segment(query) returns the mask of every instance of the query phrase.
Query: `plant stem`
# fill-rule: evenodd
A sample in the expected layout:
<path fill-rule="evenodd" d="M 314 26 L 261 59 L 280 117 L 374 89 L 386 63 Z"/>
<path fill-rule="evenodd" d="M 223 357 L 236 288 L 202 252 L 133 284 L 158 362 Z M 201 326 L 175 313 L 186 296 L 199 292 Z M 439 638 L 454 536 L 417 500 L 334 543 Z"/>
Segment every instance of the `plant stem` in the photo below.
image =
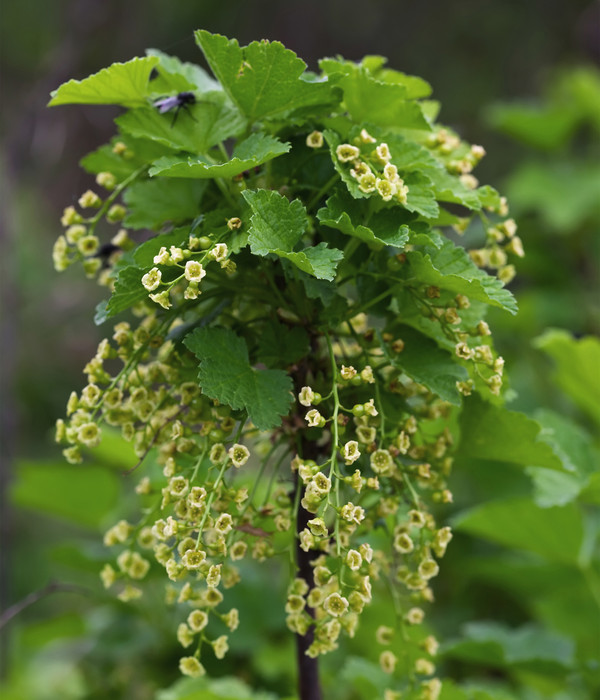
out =
<path fill-rule="evenodd" d="M 298 676 L 298 684 L 299 700 L 322 700 L 322 695 L 318 667 L 318 658 L 309 657 L 306 652 L 314 640 L 314 627 L 311 627 L 305 635 L 296 634 L 296 652 Z M 305 580 L 310 590 L 314 588 L 313 569 L 311 562 L 314 557 L 315 553 L 310 551 L 306 552 L 300 547 L 299 533 L 305 528 L 312 515 L 302 507 L 299 498 L 296 516 L 296 541 L 295 548 L 296 552 L 297 576 Z M 314 444 L 302 439 L 302 459 L 311 459 L 318 456 L 311 457 L 311 453 L 316 451 Z M 302 488 L 297 472 L 295 478 L 295 488 L 297 492 Z M 314 618 L 314 613 L 313 609 L 307 606 L 306 611 Z"/>
<path fill-rule="evenodd" d="M 311 626 L 305 635 L 296 634 L 296 653 L 298 677 L 298 700 L 322 700 L 322 692 L 319 679 L 318 658 L 313 658 L 305 654 L 314 640 L 314 626 Z M 310 551 L 305 552 L 300 546 L 300 532 L 305 529 L 312 516 L 301 504 L 303 488 L 302 482 L 296 470 L 294 477 L 295 528 L 296 532 L 295 541 L 295 555 L 297 570 L 297 576 L 305 581 L 310 592 L 314 587 L 313 568 L 310 563 L 318 553 Z M 296 438 L 299 455 L 304 460 L 313 460 L 318 463 L 319 455 L 319 449 L 315 441 L 310 441 L 301 433 L 297 433 Z M 294 377 L 295 391 L 296 396 L 307 381 L 309 363 L 307 357 L 299 365 Z M 316 357 L 318 349 L 318 339 L 314 332 L 311 336 L 311 351 Z M 306 605 L 305 611 L 314 618 L 314 609 Z"/>

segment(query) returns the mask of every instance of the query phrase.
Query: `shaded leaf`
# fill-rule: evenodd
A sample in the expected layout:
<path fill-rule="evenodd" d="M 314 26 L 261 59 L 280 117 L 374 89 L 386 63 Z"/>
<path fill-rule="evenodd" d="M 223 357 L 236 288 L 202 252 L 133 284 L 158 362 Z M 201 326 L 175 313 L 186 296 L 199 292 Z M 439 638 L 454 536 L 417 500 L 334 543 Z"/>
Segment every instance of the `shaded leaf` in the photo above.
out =
<path fill-rule="evenodd" d="M 513 314 L 517 311 L 516 301 L 511 292 L 504 288 L 503 284 L 497 277 L 490 275 L 475 265 L 464 249 L 447 240 L 438 250 L 425 248 L 423 252 L 417 251 L 407 253 L 407 257 L 410 264 L 410 278 L 414 278 L 422 284 L 428 284 L 452 291 L 506 310 Z"/>
<path fill-rule="evenodd" d="M 19 506 L 61 518 L 90 529 L 97 530 L 104 524 L 106 515 L 116 504 L 119 493 L 119 481 L 117 475 L 103 467 L 90 464 L 80 465 L 70 465 L 63 462 L 44 462 L 22 461 L 17 468 L 17 477 L 12 486 L 12 500 Z"/>
<path fill-rule="evenodd" d="M 506 462 L 523 466 L 536 466 L 558 470 L 562 470 L 562 463 L 548 443 L 541 439 L 542 426 L 536 421 L 521 413 L 510 411 L 503 407 L 486 403 L 475 394 L 465 400 L 460 420 L 462 440 L 459 449 L 460 456 L 466 458 Z"/>
<path fill-rule="evenodd" d="M 461 405 L 461 396 L 456 386 L 457 381 L 465 381 L 468 377 L 467 369 L 456 363 L 450 353 L 438 347 L 435 342 L 415 329 L 408 326 L 402 326 L 399 332 L 399 337 L 404 341 L 405 345 L 401 353 L 395 354 L 390 353 L 387 345 L 378 333 L 381 346 L 391 364 L 403 371 L 415 381 L 425 386 L 441 398 L 455 405 Z"/>
<path fill-rule="evenodd" d="M 206 183 L 202 181 L 182 181 L 165 179 L 155 179 L 137 182 L 128 187 L 124 194 L 123 198 L 128 210 L 124 223 L 128 227 L 135 229 L 147 228 L 152 229 L 162 228 L 167 223 L 178 224 L 195 218 L 199 213 L 202 196 L 206 188 Z"/>
<path fill-rule="evenodd" d="M 600 427 L 600 340 L 591 336 L 575 339 L 567 331 L 555 329 L 549 329 L 534 341 L 534 345 L 550 356 L 557 363 L 554 377 L 557 384 L 575 403 L 582 410 Z"/>
<path fill-rule="evenodd" d="M 318 210 L 317 217 L 323 225 L 336 229 L 347 235 L 357 238 L 368 244 L 376 250 L 386 245 L 402 248 L 408 240 L 409 232 L 408 226 L 402 223 L 402 214 L 396 210 L 383 210 L 375 214 L 368 219 L 368 226 L 359 222 L 367 217 L 360 207 L 360 203 L 343 193 L 338 193 L 328 199 L 325 207 Z"/>
<path fill-rule="evenodd" d="M 287 415 L 293 398 L 291 394 L 292 386 L 291 379 L 282 370 L 256 370 L 250 364 L 246 342 L 229 329 L 221 328 L 199 328 L 185 337 L 184 344 L 200 359 L 199 383 L 204 394 L 230 406 L 234 409 L 245 409 L 253 423 L 261 430 L 267 430 L 281 424 L 281 416 Z"/>
<path fill-rule="evenodd" d="M 453 523 L 456 530 L 512 548 L 526 550 L 552 561 L 576 566 L 584 538 L 584 530 L 581 512 L 573 503 L 560 507 L 542 508 L 534 504 L 527 498 L 488 502 L 455 516 Z"/>
<path fill-rule="evenodd" d="M 230 178 L 245 171 L 258 166 L 289 151 L 290 144 L 281 142 L 272 137 L 262 133 L 255 133 L 235 146 L 231 160 L 223 163 L 216 163 L 201 156 L 182 158 L 178 156 L 166 156 L 154 162 L 149 172 L 150 176 L 159 175 L 169 177 L 192 178 L 213 178 L 217 177 Z"/>
<path fill-rule="evenodd" d="M 291 328 L 276 321 L 269 321 L 261 330 L 257 353 L 258 359 L 269 367 L 278 367 L 283 368 L 297 361 L 306 355 L 309 349 L 309 340 L 308 335 L 302 327 L 296 326 Z"/>
<path fill-rule="evenodd" d="M 472 622 L 463 626 L 461 638 L 444 646 L 444 653 L 453 657 L 484 664 L 504 667 L 514 665 L 540 670 L 540 665 L 548 672 L 565 672 L 575 664 L 575 647 L 572 640 L 534 625 L 526 625 L 516 629 L 494 622 Z"/>

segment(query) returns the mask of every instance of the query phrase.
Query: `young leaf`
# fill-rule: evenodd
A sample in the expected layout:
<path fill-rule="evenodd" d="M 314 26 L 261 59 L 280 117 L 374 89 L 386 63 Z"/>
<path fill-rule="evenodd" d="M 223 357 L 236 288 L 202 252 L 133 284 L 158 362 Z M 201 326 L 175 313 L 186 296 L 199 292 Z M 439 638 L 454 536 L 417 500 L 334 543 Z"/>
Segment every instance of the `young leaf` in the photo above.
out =
<path fill-rule="evenodd" d="M 197 91 L 204 93 L 221 90 L 221 85 L 216 81 L 201 67 L 195 64 L 181 61 L 176 57 L 168 55 L 157 49 L 148 49 L 145 53 L 149 56 L 157 56 L 160 62 L 158 68 L 158 77 L 152 81 L 151 86 L 157 92 L 163 92 Z"/>
<path fill-rule="evenodd" d="M 240 47 L 237 40 L 200 30 L 195 33 L 196 40 L 203 52 L 212 70 L 229 96 L 251 123 L 261 119 L 292 111 L 302 107 L 328 102 L 331 98 L 331 85 L 323 82 L 309 82 L 301 78 L 307 65 L 295 53 L 278 42 L 253 42 L 245 47 Z"/>
<path fill-rule="evenodd" d="M 337 83 L 343 90 L 345 104 L 352 117 L 356 122 L 361 123 L 369 121 L 379 126 L 391 126 L 395 128 L 416 129 L 429 131 L 431 128 L 418 102 L 408 98 L 408 91 L 407 86 L 400 83 L 381 82 L 371 75 L 364 67 L 348 62 L 344 62 L 343 73 L 339 78 Z M 332 67 L 331 63 L 321 62 L 321 66 Z"/>
<path fill-rule="evenodd" d="M 292 399 L 292 380 L 282 370 L 256 370 L 250 364 L 246 342 L 228 328 L 197 328 L 185 338 L 184 343 L 196 356 L 200 361 L 198 380 L 204 394 L 230 406 L 234 409 L 245 409 L 251 420 L 259 430 L 267 430 L 281 424 L 281 416 L 287 415 Z"/>
<path fill-rule="evenodd" d="M 338 249 L 329 249 L 326 243 L 322 242 L 316 246 L 310 247 L 298 252 L 290 252 L 278 249 L 273 249 L 269 252 L 286 259 L 292 262 L 301 270 L 317 278 L 330 281 L 334 279 L 337 267 L 337 263 L 343 258 L 343 252 Z"/>
<path fill-rule="evenodd" d="M 343 252 L 336 249 L 329 249 L 325 243 L 296 252 L 291 250 L 300 240 L 308 224 L 306 209 L 299 200 L 290 201 L 276 191 L 258 190 L 246 190 L 242 194 L 254 212 L 252 216 L 249 241 L 252 254 L 264 256 L 271 253 L 289 260 L 303 271 L 320 279 L 332 280 L 335 275 L 336 263 L 343 258 Z"/>
<path fill-rule="evenodd" d="M 463 294 L 473 299 L 479 300 L 504 309 L 513 314 L 517 311 L 516 301 L 511 293 L 503 287 L 502 282 L 497 278 L 488 274 L 474 264 L 464 249 L 447 240 L 438 250 L 426 248 L 424 252 L 414 251 L 406 254 L 410 265 L 409 279 L 414 278 L 422 284 L 434 285 L 443 289 L 447 289 L 457 294 Z"/>
<path fill-rule="evenodd" d="M 234 148 L 232 159 L 224 163 L 215 163 L 202 156 L 183 158 L 176 156 L 166 156 L 155 161 L 149 172 L 150 176 L 159 175 L 168 177 L 191 178 L 231 178 L 245 171 L 258 166 L 289 151 L 290 143 L 283 143 L 267 134 L 254 133 Z"/>
<path fill-rule="evenodd" d="M 51 93 L 52 98 L 48 106 L 54 106 L 68 104 L 119 104 L 126 107 L 136 107 L 147 103 L 147 97 L 149 93 L 149 78 L 151 70 L 160 62 L 157 56 L 149 56 L 142 58 L 135 58 L 125 63 L 116 63 L 80 81 L 70 80 Z"/>
<path fill-rule="evenodd" d="M 249 241 L 253 253 L 259 255 L 267 255 L 274 249 L 291 250 L 300 240 L 308 225 L 308 219 L 304 205 L 297 199 L 292 201 L 275 191 L 261 190 L 245 190 L 242 195 L 253 211 Z"/>

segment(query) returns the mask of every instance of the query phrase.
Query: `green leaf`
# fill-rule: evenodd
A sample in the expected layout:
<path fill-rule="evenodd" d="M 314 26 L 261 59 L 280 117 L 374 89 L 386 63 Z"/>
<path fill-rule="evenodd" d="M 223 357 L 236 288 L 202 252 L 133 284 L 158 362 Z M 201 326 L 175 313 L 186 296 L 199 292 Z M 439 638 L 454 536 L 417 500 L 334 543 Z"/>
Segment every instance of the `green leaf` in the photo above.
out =
<path fill-rule="evenodd" d="M 115 289 L 107 304 L 104 314 L 100 317 L 103 321 L 120 313 L 148 297 L 148 292 L 142 285 L 141 281 L 144 271 L 136 266 L 128 266 L 121 269 L 118 273 L 115 283 Z"/>
<path fill-rule="evenodd" d="M 407 201 L 403 206 L 409 211 L 419 213 L 425 218 L 434 219 L 439 216 L 439 207 L 436 201 L 435 194 L 431 179 L 425 174 L 418 172 L 411 172 L 404 176 L 404 183 L 408 186 Z"/>
<path fill-rule="evenodd" d="M 541 220 L 543 226 L 555 233 L 568 235 L 587 222 L 598 222 L 600 218 L 600 175 L 597 164 L 597 159 L 590 157 L 586 159 L 577 158 L 572 155 L 567 158 L 556 158 L 549 162 L 526 162 L 513 172 L 507 184 L 507 193 L 512 209 L 518 214 L 533 213 Z"/>
<path fill-rule="evenodd" d="M 371 122 L 379 126 L 388 126 L 396 128 L 427 130 L 431 128 L 418 102 L 410 99 L 407 85 L 400 82 L 385 82 L 377 79 L 363 67 L 349 62 L 339 62 L 327 60 L 320 63 L 322 69 L 326 69 L 327 74 L 335 75 L 336 63 L 340 74 L 337 83 L 343 90 L 345 103 L 349 113 L 357 123 Z"/>
<path fill-rule="evenodd" d="M 439 201 L 460 204 L 472 210 L 480 210 L 482 206 L 481 201 L 481 196 L 478 190 L 472 190 L 463 185 L 459 178 L 449 173 L 444 169 L 427 169 L 427 175 L 432 183 L 436 199 Z M 489 194 L 486 192 L 484 196 L 487 200 Z"/>
<path fill-rule="evenodd" d="M 555 361 L 556 367 L 554 378 L 558 385 L 575 403 L 584 412 L 600 427 L 600 340 L 592 336 L 575 339 L 567 331 L 556 329 L 550 329 L 534 341 L 534 346 L 546 353 Z"/>
<path fill-rule="evenodd" d="M 460 422 L 462 439 L 459 450 L 460 458 L 496 461 L 502 461 L 523 466 L 545 467 L 550 469 L 561 470 L 562 464 L 550 445 L 541 438 L 542 425 L 521 413 L 511 411 L 485 402 L 474 394 L 465 400 Z"/>
<path fill-rule="evenodd" d="M 590 486 L 600 464 L 600 452 L 593 444 L 591 437 L 581 428 L 567 418 L 547 410 L 538 410 L 534 416 L 542 428 L 538 438 L 548 444 L 562 463 L 562 472 L 539 467 L 531 467 L 526 470 L 534 484 L 534 497 L 537 504 L 543 507 L 562 505 L 576 498 Z"/>
<path fill-rule="evenodd" d="M 338 262 L 343 258 L 343 252 L 338 249 L 329 249 L 326 243 L 322 242 L 316 246 L 310 247 L 298 252 L 290 252 L 278 249 L 273 249 L 270 252 L 278 256 L 289 260 L 301 270 L 317 278 L 330 281 L 334 279 Z"/>
<path fill-rule="evenodd" d="M 182 150 L 197 154 L 205 153 L 213 146 L 230 137 L 239 135 L 245 128 L 246 121 L 237 109 L 231 105 L 224 94 L 216 92 L 211 94 L 205 99 L 187 108 L 174 124 L 172 114 L 160 114 L 156 108 L 131 110 L 115 120 L 120 129 L 137 137 L 153 140 L 175 150 Z"/>
<path fill-rule="evenodd" d="M 282 370 L 256 370 L 250 364 L 246 342 L 229 329 L 221 328 L 198 328 L 185 338 L 184 343 L 200 359 L 199 383 L 205 395 L 228 405 L 235 409 L 245 409 L 253 423 L 261 430 L 267 430 L 281 424 L 281 416 L 287 415 L 293 398 L 291 394 L 292 386 L 291 379 Z"/>
<path fill-rule="evenodd" d="M 550 673 L 564 672 L 575 664 L 575 646 L 572 640 L 532 624 L 513 629 L 495 622 L 472 622 L 463 626 L 461 638 L 444 646 L 444 655 L 472 662 L 501 667 L 517 665 L 521 668 L 527 667 L 532 670 L 545 670 Z"/>
<path fill-rule="evenodd" d="M 380 56 L 375 56 L 371 55 L 363 58 L 360 64 L 364 67 L 379 81 L 392 84 L 400 85 L 405 88 L 407 99 L 416 99 L 428 97 L 432 94 L 432 89 L 429 83 L 417 76 L 408 75 L 399 71 L 384 67 L 387 62 L 387 58 Z"/>
<path fill-rule="evenodd" d="M 80 162 L 81 166 L 88 172 L 95 174 L 105 171 L 113 173 L 120 182 L 158 158 L 171 152 L 164 145 L 144 139 L 138 139 L 126 134 L 120 134 L 111 140 L 110 144 L 105 145 L 85 156 Z M 114 147 L 119 142 L 124 143 L 127 148 L 126 154 L 115 152 Z"/>
<path fill-rule="evenodd" d="M 417 251 L 406 253 L 410 266 L 410 279 L 416 279 L 421 284 L 434 285 L 469 297 L 504 309 L 513 314 L 517 311 L 516 301 L 511 292 L 504 288 L 503 283 L 496 277 L 490 275 L 476 266 L 463 248 L 456 245 L 447 239 L 439 249 L 433 249 L 425 248 L 424 252 Z"/>
<path fill-rule="evenodd" d="M 534 553 L 550 561 L 576 566 L 584 538 L 584 528 L 581 512 L 573 502 L 562 507 L 541 508 L 527 498 L 489 502 L 459 514 L 454 518 L 453 525 L 459 531 L 512 548 L 524 550 Z"/>
<path fill-rule="evenodd" d="M 239 678 L 231 677 L 213 678 L 203 677 L 194 679 L 188 678 L 181 678 L 167 689 L 157 691 L 156 700 L 276 700 L 276 696 L 269 692 L 254 691 Z"/>
<path fill-rule="evenodd" d="M 582 490 L 582 485 L 581 480 L 578 476 L 571 474 L 541 467 L 527 467 L 526 472 L 532 479 L 534 487 L 534 500 L 537 505 L 543 508 L 564 505 L 576 499 Z"/>
<path fill-rule="evenodd" d="M 215 163 L 202 156 L 182 158 L 178 156 L 166 156 L 155 161 L 149 172 L 150 176 L 159 175 L 170 177 L 193 178 L 231 178 L 245 171 L 256 167 L 289 151 L 290 143 L 283 143 L 271 136 L 261 133 L 254 133 L 244 141 L 235 146 L 231 160 L 224 163 Z"/>
<path fill-rule="evenodd" d="M 308 225 L 308 220 L 305 207 L 299 200 L 290 201 L 276 191 L 260 190 L 246 190 L 241 194 L 253 210 L 248 240 L 253 254 L 263 256 L 271 253 L 289 260 L 302 270 L 320 279 L 333 280 L 337 263 L 343 256 L 343 252 L 336 249 L 329 249 L 325 243 L 296 252 L 291 250 L 299 242 Z"/>
<path fill-rule="evenodd" d="M 106 515 L 116 504 L 119 493 L 119 477 L 104 467 L 91 464 L 79 465 L 69 465 L 62 462 L 43 462 L 21 461 L 17 467 L 17 475 L 11 489 L 12 499 L 16 505 L 32 510 L 55 516 L 89 529 L 99 530 L 105 522 Z"/>
<path fill-rule="evenodd" d="M 497 129 L 530 146 L 546 150 L 554 150 L 565 144 L 569 139 L 575 128 L 579 117 L 576 111 L 560 105 L 552 106 L 536 106 L 529 104 L 515 104 L 509 105 L 497 104 L 490 107 L 487 111 L 487 119 Z"/>
<path fill-rule="evenodd" d="M 271 320 L 262 328 L 258 344 L 257 356 L 259 361 L 272 368 L 284 368 L 304 357 L 309 352 L 309 338 L 305 330 L 299 326 L 290 327 L 276 321 Z"/>
<path fill-rule="evenodd" d="M 177 224 L 194 219 L 200 212 L 200 205 L 207 183 L 192 180 L 186 181 L 163 179 L 158 179 L 136 182 L 126 189 L 123 197 L 128 210 L 124 223 L 128 228 L 139 229 L 144 228 L 159 229 L 168 223 Z"/>
<path fill-rule="evenodd" d="M 297 199 L 291 201 L 282 195 L 275 191 L 261 189 L 259 190 L 245 190 L 242 195 L 253 211 L 249 240 L 252 252 L 258 255 L 267 255 L 273 249 L 291 250 L 300 240 L 308 225 L 308 219 L 305 208 L 301 201 Z"/>
<path fill-rule="evenodd" d="M 383 210 L 375 214 L 368 219 L 368 227 L 358 222 L 367 218 L 361 206 L 361 203 L 341 192 L 334 195 L 327 200 L 326 207 L 320 209 L 317 213 L 317 217 L 323 225 L 336 229 L 347 235 L 357 238 L 376 250 L 388 245 L 401 248 L 407 243 L 409 234 L 409 227 L 402 223 L 402 214 L 397 210 Z"/>
<path fill-rule="evenodd" d="M 176 57 L 168 55 L 157 49 L 147 49 L 146 54 L 150 56 L 156 56 L 160 62 L 157 68 L 159 76 L 150 82 L 154 91 L 163 93 L 168 92 L 195 91 L 206 93 L 222 89 L 219 83 L 209 76 L 205 70 L 196 64 L 181 61 Z"/>
<path fill-rule="evenodd" d="M 160 63 L 157 56 L 149 56 L 142 58 L 135 58 L 125 63 L 116 63 L 80 81 L 70 80 L 51 93 L 52 98 L 48 106 L 54 106 L 68 104 L 119 104 L 126 107 L 134 107 L 146 104 L 149 91 L 149 78 L 151 70 Z"/>
<path fill-rule="evenodd" d="M 299 108 L 328 102 L 331 98 L 331 86 L 324 82 L 309 82 L 301 78 L 307 65 L 292 51 L 287 49 L 279 42 L 253 42 L 245 47 L 240 47 L 237 40 L 200 30 L 195 33 L 196 40 L 212 70 L 229 96 L 251 123 L 261 119 L 290 112 Z"/>
<path fill-rule="evenodd" d="M 389 351 L 387 344 L 383 342 L 379 333 L 380 344 L 389 361 L 396 367 L 401 369 L 415 381 L 425 386 L 441 398 L 455 405 L 461 405 L 461 396 L 456 386 L 457 381 L 464 381 L 469 377 L 466 369 L 455 362 L 451 354 L 437 346 L 435 342 L 415 329 L 408 326 L 402 326 L 399 332 L 399 337 L 404 341 L 405 345 L 401 353 L 392 355 Z"/>

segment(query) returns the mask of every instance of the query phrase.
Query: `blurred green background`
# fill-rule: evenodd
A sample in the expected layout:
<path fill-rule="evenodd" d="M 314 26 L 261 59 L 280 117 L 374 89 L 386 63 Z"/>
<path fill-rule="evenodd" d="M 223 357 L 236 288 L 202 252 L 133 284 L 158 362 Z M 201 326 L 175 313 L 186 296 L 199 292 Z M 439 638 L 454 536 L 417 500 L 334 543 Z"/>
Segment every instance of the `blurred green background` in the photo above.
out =
<path fill-rule="evenodd" d="M 475 174 L 508 195 L 527 253 L 513 287 L 522 309 L 517 319 L 495 314 L 491 320 L 498 347 L 506 359 L 514 397 L 511 409 L 533 413 L 541 408 L 557 410 L 568 424 L 567 431 L 594 469 L 599 427 L 593 414 L 550 380 L 552 359 L 531 343 L 547 327 L 563 328 L 579 337 L 599 334 L 600 184 L 600 4 L 581 0 L 464 0 L 460 2 L 379 0 L 183 2 L 95 0 L 22 0 L 2 3 L 0 33 L 2 60 L 2 179 L 0 284 L 2 309 L 1 408 L 2 468 L 0 608 L 4 609 L 54 580 L 79 588 L 51 594 L 25 610 L 2 630 L 1 669 L 7 698 L 150 698 L 177 679 L 173 622 L 160 612 L 158 587 L 145 604 L 126 606 L 100 591 L 97 574 L 104 557 L 100 534 L 116 515 L 126 513 L 128 484 L 120 474 L 124 446 L 109 441 L 84 468 L 65 465 L 52 441 L 53 421 L 62 415 L 70 391 L 83 385 L 82 367 L 95 350 L 101 331 L 92 325 L 92 310 L 104 292 L 72 269 L 58 276 L 51 267 L 51 248 L 60 231 L 59 214 L 93 183 L 78 167 L 77 160 L 111 136 L 116 109 L 80 106 L 46 110 L 49 92 L 67 79 L 84 77 L 113 62 L 126 60 L 152 46 L 190 61 L 203 61 L 191 33 L 201 27 L 249 42 L 259 38 L 278 39 L 315 67 L 319 57 L 337 53 L 354 60 L 371 53 L 387 56 L 392 67 L 428 79 L 442 105 L 441 119 L 471 142 L 484 144 L 488 154 Z M 598 653 L 597 609 L 574 584 L 554 603 L 542 594 L 544 575 L 569 582 L 569 566 L 548 556 L 537 568 L 520 558 L 511 568 L 481 532 L 473 528 L 453 542 L 436 590 L 440 603 L 432 618 L 444 638 L 457 638 L 462 624 L 491 619 L 514 627 L 531 624 L 551 648 L 541 661 L 510 668 L 507 654 L 497 663 L 472 651 L 474 633 L 447 651 L 444 668 L 458 680 L 475 675 L 488 685 L 532 688 L 531 694 L 488 697 L 586 697 L 585 684 L 565 686 L 566 678 Z M 282 697 L 293 688 L 293 650 L 273 598 L 284 595 L 283 584 L 266 603 L 260 593 L 274 574 L 249 571 L 239 606 L 253 611 L 254 621 L 237 636 L 233 656 L 217 673 L 231 672 Z M 330 698 L 376 698 L 381 680 L 371 658 L 369 637 L 358 635 L 338 658 L 323 662 L 325 683 L 340 675 Z M 477 463 L 469 459 L 455 477 L 456 513 L 493 497 L 532 497 L 531 479 L 521 471 L 478 479 Z M 587 353 L 589 389 L 600 375 L 595 346 Z M 387 616 L 385 599 L 371 616 L 371 633 Z M 214 697 L 245 697 L 239 688 L 216 689 Z M 577 345 L 570 344 L 567 363 L 577 361 Z M 476 630 L 500 643 L 498 630 Z M 185 690 L 159 696 L 164 700 L 185 696 Z M 588 518 L 590 498 L 580 508 Z"/>

